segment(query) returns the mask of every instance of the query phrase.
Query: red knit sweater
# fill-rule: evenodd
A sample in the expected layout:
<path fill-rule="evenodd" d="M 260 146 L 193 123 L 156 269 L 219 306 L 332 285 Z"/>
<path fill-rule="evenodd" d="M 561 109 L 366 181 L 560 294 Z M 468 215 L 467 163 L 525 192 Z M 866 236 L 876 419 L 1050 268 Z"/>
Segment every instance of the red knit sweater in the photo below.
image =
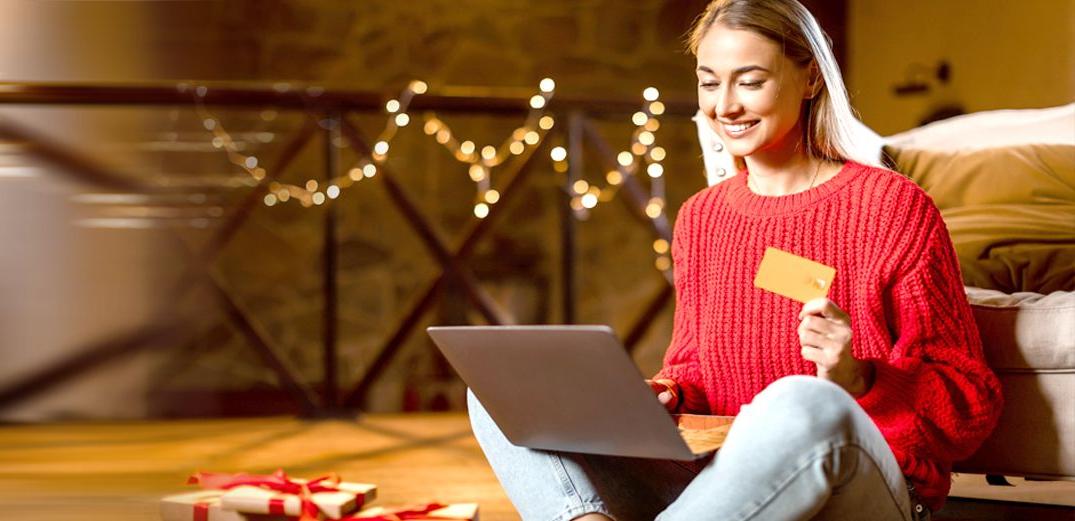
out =
<path fill-rule="evenodd" d="M 931 509 L 940 508 L 949 490 L 951 463 L 970 456 L 994 427 L 1003 403 L 998 381 L 984 362 L 980 340 L 963 289 L 955 252 L 939 212 L 926 192 L 895 172 L 848 162 L 834 178 L 806 192 L 776 197 L 755 195 L 747 186 L 745 173 L 695 194 L 680 208 L 672 245 L 677 296 L 672 340 L 657 378 L 669 378 L 681 385 L 685 411 L 732 416 L 770 383 L 787 375 L 816 375 L 816 365 L 801 358 L 797 329 L 801 303 L 754 287 L 753 279 L 765 249 L 771 246 L 832 266 L 837 272 L 828 297 L 851 316 L 853 356 L 872 362 L 876 370 L 873 386 L 857 400 L 883 433 L 902 469 Z"/>

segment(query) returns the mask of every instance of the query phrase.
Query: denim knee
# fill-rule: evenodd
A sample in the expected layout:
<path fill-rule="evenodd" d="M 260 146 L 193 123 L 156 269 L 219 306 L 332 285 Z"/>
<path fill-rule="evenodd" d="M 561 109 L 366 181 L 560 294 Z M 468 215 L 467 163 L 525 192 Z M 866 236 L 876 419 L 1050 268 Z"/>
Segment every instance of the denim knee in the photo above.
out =
<path fill-rule="evenodd" d="M 834 383 L 814 377 L 798 375 L 781 378 L 774 382 L 756 396 L 749 406 L 753 413 L 772 415 L 780 419 L 781 429 L 787 436 L 796 436 L 800 435 L 811 438 L 830 438 L 834 435 L 852 432 L 853 410 L 857 405 L 846 391 Z"/>

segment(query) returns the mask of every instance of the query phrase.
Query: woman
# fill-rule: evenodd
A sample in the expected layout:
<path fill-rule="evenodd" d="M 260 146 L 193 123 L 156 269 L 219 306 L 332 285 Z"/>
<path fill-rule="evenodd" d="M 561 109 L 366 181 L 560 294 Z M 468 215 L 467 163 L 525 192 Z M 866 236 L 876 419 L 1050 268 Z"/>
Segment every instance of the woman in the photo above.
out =
<path fill-rule="evenodd" d="M 652 386 L 670 411 L 738 416 L 722 449 L 712 458 L 693 463 L 555 453 L 514 447 L 507 442 L 472 395 L 469 401 L 474 431 L 502 484 L 525 520 L 636 519 L 701 520 L 870 519 L 875 521 L 925 519 L 945 501 L 952 462 L 969 456 L 995 425 L 1001 405 L 1000 385 L 985 364 L 952 246 L 940 214 L 924 191 L 894 172 L 856 161 L 855 121 L 831 50 L 813 16 L 795 0 L 714 0 L 691 31 L 690 50 L 696 55 L 700 109 L 744 171 L 691 197 L 677 215 L 673 247 L 677 299 L 672 341 Z M 803 304 L 753 286 L 762 254 L 771 246 L 836 268 L 827 297 Z"/>

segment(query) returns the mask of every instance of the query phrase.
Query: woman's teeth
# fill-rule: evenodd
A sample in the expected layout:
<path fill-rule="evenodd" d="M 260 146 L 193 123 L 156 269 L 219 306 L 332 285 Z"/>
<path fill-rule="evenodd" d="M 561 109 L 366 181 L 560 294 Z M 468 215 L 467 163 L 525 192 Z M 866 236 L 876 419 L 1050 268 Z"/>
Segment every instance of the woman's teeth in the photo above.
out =
<path fill-rule="evenodd" d="M 757 124 L 759 121 L 754 121 L 746 123 L 738 124 L 725 124 L 724 126 L 726 130 L 730 133 L 734 134 L 741 133 Z"/>

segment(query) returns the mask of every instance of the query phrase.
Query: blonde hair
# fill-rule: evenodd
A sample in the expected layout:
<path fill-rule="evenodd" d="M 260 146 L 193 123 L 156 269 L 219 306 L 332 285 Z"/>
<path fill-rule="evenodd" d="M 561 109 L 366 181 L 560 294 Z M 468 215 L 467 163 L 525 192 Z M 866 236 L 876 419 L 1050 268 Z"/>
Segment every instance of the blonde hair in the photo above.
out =
<path fill-rule="evenodd" d="M 854 114 L 840 70 L 833 54 L 831 41 L 808 10 L 796 0 L 713 0 L 695 21 L 688 35 L 687 46 L 690 53 L 696 55 L 701 40 L 715 24 L 734 29 L 751 31 L 781 45 L 785 56 L 800 66 L 808 67 L 812 61 L 817 65 L 824 87 L 804 104 L 803 116 L 806 120 L 803 126 L 803 141 L 812 157 L 842 161 L 850 160 L 878 166 L 876 151 L 871 151 L 865 127 Z"/>

